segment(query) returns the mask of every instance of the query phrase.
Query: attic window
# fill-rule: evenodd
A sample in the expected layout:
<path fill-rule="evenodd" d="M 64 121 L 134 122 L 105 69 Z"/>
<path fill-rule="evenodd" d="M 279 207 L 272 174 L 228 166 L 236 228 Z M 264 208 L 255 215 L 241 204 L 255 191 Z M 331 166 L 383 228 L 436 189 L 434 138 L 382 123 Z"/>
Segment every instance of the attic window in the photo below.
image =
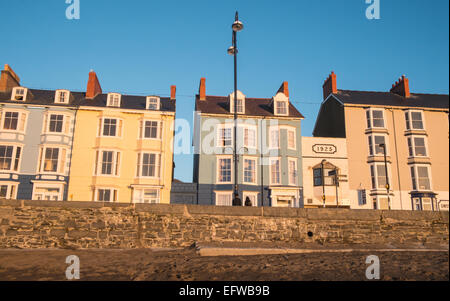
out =
<path fill-rule="evenodd" d="M 27 92 L 27 88 L 17 87 L 13 89 L 12 96 L 12 100 L 21 101 L 25 101 L 26 99 Z"/>
<path fill-rule="evenodd" d="M 244 95 L 239 91 L 237 91 L 236 109 L 236 113 L 239 114 L 245 114 L 245 95 Z M 234 98 L 235 100 L 234 93 L 231 93 L 229 96 L 230 113 L 234 113 L 235 107 Z"/>
<path fill-rule="evenodd" d="M 70 92 L 66 90 L 56 90 L 55 99 L 55 103 L 62 103 L 66 104 L 70 102 L 69 101 Z"/>
<path fill-rule="evenodd" d="M 288 102 L 286 101 L 276 101 L 275 104 L 275 115 L 288 115 Z"/>
<path fill-rule="evenodd" d="M 120 107 L 121 97 L 121 95 L 116 93 L 109 93 L 108 95 L 107 106 L 112 107 Z"/>
<path fill-rule="evenodd" d="M 160 99 L 157 97 L 147 97 L 146 109 L 153 110 L 159 110 L 160 106 Z"/>

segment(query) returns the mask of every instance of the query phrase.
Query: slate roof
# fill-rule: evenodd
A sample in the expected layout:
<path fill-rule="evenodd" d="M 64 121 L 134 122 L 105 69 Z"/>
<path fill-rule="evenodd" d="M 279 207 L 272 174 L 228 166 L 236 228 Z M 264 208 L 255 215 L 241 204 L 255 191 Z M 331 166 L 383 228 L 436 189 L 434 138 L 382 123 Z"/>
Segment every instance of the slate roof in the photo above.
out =
<path fill-rule="evenodd" d="M 202 113 L 219 114 L 230 114 L 229 107 L 229 101 L 228 96 L 209 96 L 207 95 L 205 100 L 200 100 L 198 95 L 196 95 L 196 106 L 195 104 L 196 111 L 201 111 Z M 277 115 L 274 115 L 272 105 L 272 98 L 251 98 L 245 97 L 245 116 L 264 116 L 281 117 Z M 282 117 L 303 118 L 305 117 L 289 102 L 289 115 Z"/>
<path fill-rule="evenodd" d="M 0 102 L 7 103 L 14 103 L 43 105 L 47 105 L 69 107 L 87 106 L 102 107 L 106 107 L 107 99 L 107 94 L 99 94 L 95 97 L 91 99 L 85 99 L 86 92 L 71 92 L 69 104 L 59 104 L 54 102 L 56 93 L 56 90 L 48 90 L 28 89 L 28 93 L 26 101 L 22 102 L 16 101 L 11 101 L 11 96 L 12 92 L 0 92 Z M 122 95 L 121 98 L 121 104 L 120 108 L 138 110 L 146 110 L 146 96 Z M 166 97 L 160 97 L 160 111 L 175 112 L 176 106 L 176 101 Z M 31 91 L 32 97 L 29 97 Z"/>
<path fill-rule="evenodd" d="M 411 93 L 411 96 L 407 98 L 401 96 L 390 92 L 355 91 L 349 90 L 338 90 L 338 92 L 333 94 L 334 96 L 345 104 L 373 105 L 388 106 L 433 108 L 440 109 L 449 109 L 449 95 L 443 94 L 423 94 Z"/>

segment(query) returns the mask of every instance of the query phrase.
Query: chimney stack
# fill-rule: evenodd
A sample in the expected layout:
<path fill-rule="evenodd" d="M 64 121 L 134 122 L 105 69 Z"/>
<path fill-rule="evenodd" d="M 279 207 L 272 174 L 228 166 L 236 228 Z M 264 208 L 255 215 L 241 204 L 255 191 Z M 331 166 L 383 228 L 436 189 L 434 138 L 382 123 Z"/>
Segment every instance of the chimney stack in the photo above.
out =
<path fill-rule="evenodd" d="M 176 86 L 174 85 L 172 85 L 171 88 L 170 100 L 175 100 L 176 98 Z"/>
<path fill-rule="evenodd" d="M 201 78 L 200 80 L 199 93 L 199 99 L 202 100 L 206 100 L 206 86 L 205 84 L 206 80 L 205 78 Z"/>
<path fill-rule="evenodd" d="M 337 84 L 336 75 L 333 70 L 323 85 L 323 98 L 324 100 L 331 94 L 337 93 Z"/>
<path fill-rule="evenodd" d="M 20 86 L 20 79 L 8 64 L 5 64 L 4 68 L 5 69 L 1 71 L 0 82 L 0 91 L 3 92 L 7 92 L 11 91 L 14 87 L 16 87 Z"/>
<path fill-rule="evenodd" d="M 401 75 L 403 76 L 394 84 L 393 84 L 391 89 L 390 92 L 404 97 L 406 98 L 410 97 L 409 81 L 408 78 L 405 77 L 405 75 Z"/>
<path fill-rule="evenodd" d="M 92 69 L 89 73 L 89 77 L 87 87 L 86 94 L 86 98 L 93 98 L 97 95 L 102 93 L 102 90 L 98 79 L 96 74 Z"/>
<path fill-rule="evenodd" d="M 289 98 L 289 94 L 288 83 L 286 80 L 281 86 L 277 92 L 277 93 L 281 92 L 281 93 L 285 94 L 285 96 Z"/>

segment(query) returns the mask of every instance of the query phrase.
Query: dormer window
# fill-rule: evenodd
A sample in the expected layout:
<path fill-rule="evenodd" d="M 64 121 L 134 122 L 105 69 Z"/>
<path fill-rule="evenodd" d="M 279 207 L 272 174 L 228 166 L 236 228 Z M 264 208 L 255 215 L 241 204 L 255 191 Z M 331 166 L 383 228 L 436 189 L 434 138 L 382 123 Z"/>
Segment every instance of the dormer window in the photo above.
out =
<path fill-rule="evenodd" d="M 27 88 L 20 87 L 16 87 L 13 89 L 12 96 L 12 100 L 19 101 L 25 101 L 26 99 L 27 92 Z"/>
<path fill-rule="evenodd" d="M 55 103 L 65 104 L 69 103 L 70 92 L 66 90 L 56 90 L 55 99 Z"/>
<path fill-rule="evenodd" d="M 276 101 L 275 104 L 275 115 L 288 115 L 288 102 L 286 101 Z"/>
<path fill-rule="evenodd" d="M 147 97 L 146 108 L 146 109 L 151 110 L 159 110 L 160 106 L 160 99 L 157 97 Z"/>
<path fill-rule="evenodd" d="M 239 91 L 237 91 L 236 111 L 237 114 L 245 114 L 245 95 L 241 94 L 243 93 Z M 234 93 L 231 93 L 229 96 L 230 113 L 234 113 L 235 106 L 234 101 Z"/>
<path fill-rule="evenodd" d="M 120 107 L 121 99 L 121 95 L 116 93 L 109 93 L 108 95 L 107 106 L 110 107 Z"/>

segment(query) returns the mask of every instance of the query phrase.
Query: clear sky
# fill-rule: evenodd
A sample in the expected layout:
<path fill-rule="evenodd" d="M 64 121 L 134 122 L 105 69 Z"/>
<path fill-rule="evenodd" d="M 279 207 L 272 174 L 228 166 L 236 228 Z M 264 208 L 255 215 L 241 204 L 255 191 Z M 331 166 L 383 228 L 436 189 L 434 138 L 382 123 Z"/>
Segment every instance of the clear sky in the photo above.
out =
<path fill-rule="evenodd" d="M 237 9 L 246 28 L 238 34 L 238 88 L 249 97 L 272 97 L 283 81 L 288 81 L 291 100 L 306 118 L 302 124 L 303 135 L 310 137 L 322 97 L 322 84 L 332 69 L 337 75 L 338 89 L 388 91 L 394 81 L 404 73 L 409 79 L 412 93 L 449 93 L 449 0 L 380 0 L 381 15 L 379 20 L 367 20 L 365 11 L 369 5 L 363 0 L 276 0 L 233 0 L 221 1 L 199 0 L 128 0 L 80 0 L 80 20 L 66 20 L 66 0 L 26 0 L 0 1 L 1 20 L 0 65 L 9 63 L 21 78 L 22 85 L 31 88 L 85 90 L 89 70 L 94 69 L 99 77 L 104 92 L 116 92 L 140 95 L 155 94 L 168 97 L 171 84 L 177 85 L 177 117 L 192 121 L 192 114 L 200 77 L 206 77 L 206 93 L 212 95 L 228 95 L 233 90 L 233 60 L 226 52 L 231 43 L 231 24 L 234 20 L 234 14 Z M 192 181 L 192 155 L 175 156 L 175 177 L 185 181 Z"/>

